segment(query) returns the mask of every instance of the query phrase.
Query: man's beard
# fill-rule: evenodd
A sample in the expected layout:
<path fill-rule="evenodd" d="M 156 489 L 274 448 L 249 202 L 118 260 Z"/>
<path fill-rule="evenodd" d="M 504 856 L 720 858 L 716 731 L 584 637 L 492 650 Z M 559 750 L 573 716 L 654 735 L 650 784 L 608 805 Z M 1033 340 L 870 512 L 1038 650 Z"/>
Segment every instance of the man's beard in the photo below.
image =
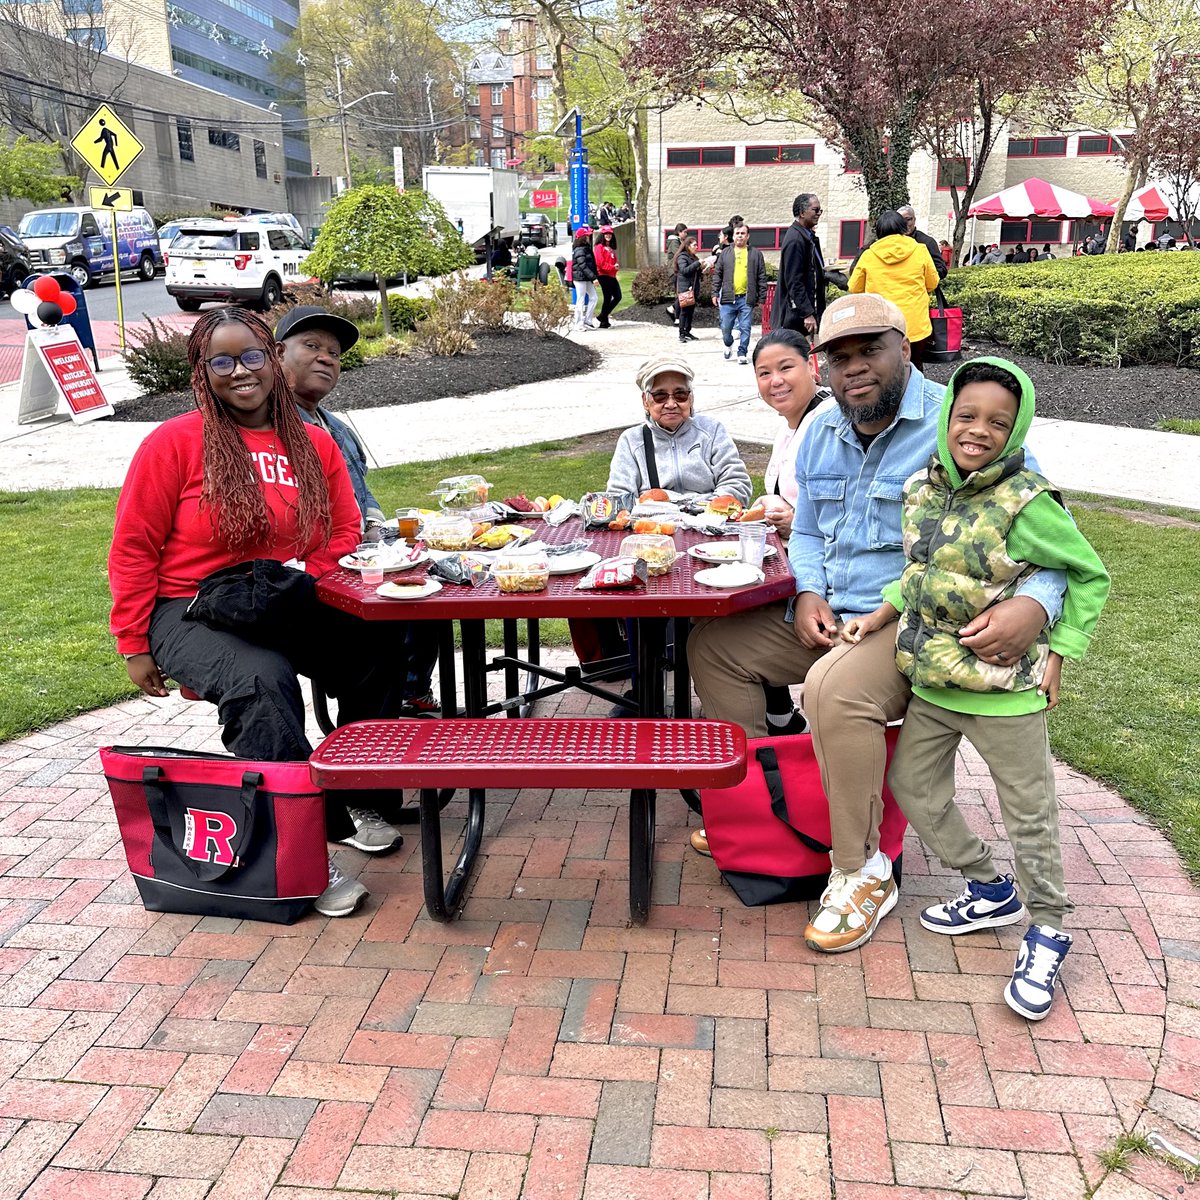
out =
<path fill-rule="evenodd" d="M 899 410 L 907 383 L 906 373 L 902 371 L 883 387 L 878 402 L 868 406 L 852 406 L 840 397 L 835 397 L 842 414 L 854 424 L 859 425 L 891 420 Z"/>

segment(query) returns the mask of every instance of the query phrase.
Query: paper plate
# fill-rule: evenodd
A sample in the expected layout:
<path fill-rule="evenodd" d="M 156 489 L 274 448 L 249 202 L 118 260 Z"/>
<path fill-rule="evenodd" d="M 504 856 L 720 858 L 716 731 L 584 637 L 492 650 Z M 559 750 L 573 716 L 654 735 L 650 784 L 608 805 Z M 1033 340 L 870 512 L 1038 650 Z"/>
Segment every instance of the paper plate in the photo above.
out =
<path fill-rule="evenodd" d="M 429 551 L 421 551 L 415 558 L 410 561 L 393 562 L 381 568 L 386 573 L 398 572 L 408 570 L 425 562 L 429 557 Z M 346 569 L 360 572 L 366 569 L 354 561 L 354 556 L 347 555 L 339 559 L 339 565 Z"/>
<path fill-rule="evenodd" d="M 601 561 L 601 555 L 591 551 L 579 551 L 572 554 L 549 557 L 549 569 L 551 575 L 563 575 L 582 572 Z"/>
<path fill-rule="evenodd" d="M 401 585 L 390 582 L 386 582 L 376 589 L 376 594 L 386 599 L 406 601 L 423 599 L 434 594 L 442 589 L 442 584 L 437 580 L 427 578 L 418 590 L 417 586 Z"/>
<path fill-rule="evenodd" d="M 711 542 L 690 547 L 687 551 L 688 555 L 700 561 L 717 564 L 739 561 L 740 547 L 734 542 Z M 764 559 L 774 556 L 777 552 L 775 547 L 768 545 L 764 552 Z"/>
<path fill-rule="evenodd" d="M 735 565 L 739 566 L 743 564 L 724 564 L 720 567 L 709 568 L 697 572 L 694 577 L 695 581 L 706 587 L 725 590 L 733 590 L 740 587 L 750 586 L 762 582 L 765 577 L 762 571 L 755 568 L 746 568 L 747 572 L 754 572 L 752 577 L 748 574 L 742 581 L 728 582 L 726 568 Z"/>

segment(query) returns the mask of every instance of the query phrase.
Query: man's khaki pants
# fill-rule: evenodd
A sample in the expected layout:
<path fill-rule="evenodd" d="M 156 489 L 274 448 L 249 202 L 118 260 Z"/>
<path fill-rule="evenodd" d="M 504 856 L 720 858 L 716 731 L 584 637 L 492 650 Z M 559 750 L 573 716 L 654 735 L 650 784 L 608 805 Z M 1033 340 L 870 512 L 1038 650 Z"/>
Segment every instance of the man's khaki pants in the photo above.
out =
<path fill-rule="evenodd" d="M 895 667 L 895 623 L 852 644 L 838 641 L 832 649 L 809 650 L 802 645 L 793 626 L 784 622 L 785 604 L 776 604 L 733 616 L 697 621 L 688 639 L 689 668 L 706 717 L 740 724 L 750 738 L 769 735 L 762 684 L 781 685 L 805 683 L 804 710 L 811 726 L 814 748 L 830 810 L 833 865 L 847 872 L 855 872 L 877 851 L 882 811 L 882 790 L 886 766 L 885 726 L 903 716 L 911 693 L 908 681 Z"/>
<path fill-rule="evenodd" d="M 889 774 L 889 785 L 915 831 L 946 868 L 961 871 L 967 879 L 988 883 L 997 876 L 990 849 L 969 826 L 955 803 L 954 765 L 957 748 L 965 735 L 984 758 L 996 788 L 1003 820 L 1012 849 L 1018 887 L 1033 924 L 1047 924 L 1061 931 L 1065 914 L 1074 909 L 1065 892 L 1058 824 L 1058 812 L 1045 711 L 1009 716 L 983 716 L 953 712 L 913 696 Z"/>

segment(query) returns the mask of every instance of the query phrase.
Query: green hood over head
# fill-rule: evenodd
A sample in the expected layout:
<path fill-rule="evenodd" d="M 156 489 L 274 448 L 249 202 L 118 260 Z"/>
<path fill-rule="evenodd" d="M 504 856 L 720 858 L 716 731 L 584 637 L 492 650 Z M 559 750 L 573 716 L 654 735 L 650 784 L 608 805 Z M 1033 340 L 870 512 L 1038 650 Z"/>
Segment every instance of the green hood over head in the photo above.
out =
<path fill-rule="evenodd" d="M 1035 414 L 1035 390 L 1032 382 L 1025 372 L 1013 362 L 995 356 L 981 356 L 962 363 L 952 375 L 947 385 L 939 418 L 937 446 L 938 458 L 947 471 L 954 487 L 959 487 L 963 481 L 961 474 L 948 448 L 948 423 L 954 399 L 955 382 L 959 374 L 966 368 L 975 364 L 986 363 L 1009 372 L 1016 380 L 1020 387 L 1018 411 L 1014 425 L 1000 458 L 1005 457 L 1022 446 Z"/>

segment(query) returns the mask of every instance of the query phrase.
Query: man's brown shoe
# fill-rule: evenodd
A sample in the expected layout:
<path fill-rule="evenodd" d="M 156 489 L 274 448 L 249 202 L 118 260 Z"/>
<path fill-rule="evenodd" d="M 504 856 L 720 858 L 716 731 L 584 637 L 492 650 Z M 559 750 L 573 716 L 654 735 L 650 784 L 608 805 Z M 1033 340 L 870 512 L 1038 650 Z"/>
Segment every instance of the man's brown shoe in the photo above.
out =
<path fill-rule="evenodd" d="M 698 853 L 705 856 L 711 857 L 711 852 L 704 829 L 699 829 L 692 832 L 690 836 L 690 843 L 693 849 Z"/>

